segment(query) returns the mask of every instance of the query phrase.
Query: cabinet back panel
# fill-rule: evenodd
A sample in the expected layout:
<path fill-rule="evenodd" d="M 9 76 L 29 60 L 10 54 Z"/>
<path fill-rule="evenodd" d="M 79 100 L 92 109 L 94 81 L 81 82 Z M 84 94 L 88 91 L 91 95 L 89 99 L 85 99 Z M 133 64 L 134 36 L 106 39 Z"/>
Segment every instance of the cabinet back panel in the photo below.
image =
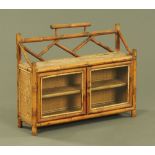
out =
<path fill-rule="evenodd" d="M 64 75 L 52 77 L 47 78 L 43 79 L 43 83 L 42 85 L 43 89 L 46 88 L 44 89 L 48 88 L 61 87 L 73 85 L 80 85 L 82 82 L 82 74 L 80 73 L 77 74 L 65 75 Z"/>
<path fill-rule="evenodd" d="M 119 68 L 105 69 L 96 70 L 92 71 L 92 73 L 91 78 L 92 82 L 106 80 L 119 79 L 123 81 L 127 82 L 128 76 L 128 67 L 117 67 Z"/>
<path fill-rule="evenodd" d="M 92 75 L 91 79 L 92 77 L 92 82 L 97 81 L 106 80 L 110 80 L 115 78 L 116 76 L 116 71 L 113 69 L 103 69 L 105 70 L 101 69 L 103 70 L 92 71 Z"/>

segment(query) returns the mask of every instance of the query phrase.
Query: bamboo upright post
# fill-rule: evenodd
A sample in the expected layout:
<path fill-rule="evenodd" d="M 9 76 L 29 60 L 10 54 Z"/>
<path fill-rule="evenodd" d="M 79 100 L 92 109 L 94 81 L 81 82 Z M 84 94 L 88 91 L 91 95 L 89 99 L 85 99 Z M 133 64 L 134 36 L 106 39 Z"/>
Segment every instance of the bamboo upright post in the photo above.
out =
<path fill-rule="evenodd" d="M 131 115 L 132 117 L 136 117 L 136 70 L 137 64 L 136 60 L 137 54 L 137 50 L 135 49 L 132 50 L 133 62 L 133 94 L 132 98 L 134 110 L 131 111 Z"/>
<path fill-rule="evenodd" d="M 120 31 L 120 24 L 115 24 L 115 32 L 116 30 L 115 37 L 115 48 L 117 52 L 120 51 L 120 39 L 118 31 Z"/>
<path fill-rule="evenodd" d="M 36 64 L 34 63 L 32 63 L 32 78 L 31 76 L 32 84 L 32 135 L 37 135 L 37 86 L 36 71 Z"/>
<path fill-rule="evenodd" d="M 17 63 L 17 111 L 18 123 L 18 127 L 21 128 L 22 126 L 22 122 L 20 113 L 19 102 L 19 73 L 20 75 L 19 69 L 19 65 L 21 62 L 21 50 L 19 44 L 19 43 L 21 39 L 21 35 L 22 34 L 18 33 L 16 35 L 16 49 L 17 53 L 16 51 Z"/>

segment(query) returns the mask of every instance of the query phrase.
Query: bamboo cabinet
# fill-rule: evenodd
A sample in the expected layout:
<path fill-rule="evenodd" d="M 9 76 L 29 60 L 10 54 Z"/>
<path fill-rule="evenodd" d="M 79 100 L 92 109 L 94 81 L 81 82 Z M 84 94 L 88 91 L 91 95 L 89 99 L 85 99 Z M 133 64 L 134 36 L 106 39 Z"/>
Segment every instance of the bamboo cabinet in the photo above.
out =
<path fill-rule="evenodd" d="M 17 58 L 17 95 L 18 123 L 18 127 L 22 127 L 22 123 L 24 122 L 28 124 L 32 127 L 32 134 L 36 136 L 38 127 L 81 120 L 115 114 L 125 112 L 130 112 L 132 117 L 136 117 L 136 49 L 130 50 L 126 42 L 122 33 L 121 33 L 119 24 L 116 24 L 114 30 L 87 32 L 86 28 L 92 24 L 88 23 L 78 23 L 76 24 L 61 24 L 51 25 L 51 27 L 54 31 L 56 35 L 52 36 L 31 38 L 23 38 L 19 32 L 16 36 Z M 73 56 L 73 58 L 68 58 L 53 60 L 46 60 L 42 57 L 52 46 L 57 46 Z M 89 42 L 93 42 L 107 51 L 97 54 L 86 55 L 82 56 L 78 55 L 78 50 Z M 72 50 L 63 45 L 59 42 L 60 40 L 76 38 L 80 38 L 85 36 L 85 40 L 78 45 Z M 104 35 L 112 35 L 113 33 L 115 37 L 115 48 L 114 50 L 98 40 L 94 37 Z M 33 51 L 24 44 L 28 43 L 39 42 L 44 42 L 47 41 L 51 41 L 51 43 L 38 53 Z M 75 28 L 77 27 L 82 27 L 84 31 L 82 33 L 59 35 L 57 30 L 64 28 Z M 127 52 L 121 52 L 120 42 L 122 42 Z M 40 61 L 32 62 L 29 57 L 29 54 Z M 22 61 L 22 55 L 25 60 L 25 62 Z"/>

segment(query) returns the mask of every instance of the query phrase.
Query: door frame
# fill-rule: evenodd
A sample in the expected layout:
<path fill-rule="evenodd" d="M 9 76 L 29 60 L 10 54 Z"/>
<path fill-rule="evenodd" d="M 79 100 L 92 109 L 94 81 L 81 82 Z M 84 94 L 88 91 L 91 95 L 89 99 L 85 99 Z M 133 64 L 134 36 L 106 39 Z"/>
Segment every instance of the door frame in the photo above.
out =
<path fill-rule="evenodd" d="M 125 61 L 127 62 L 115 63 L 100 65 L 92 66 L 87 68 L 87 114 L 97 113 L 107 111 L 115 110 L 125 108 L 132 107 L 132 98 L 130 97 L 132 94 L 132 86 L 131 88 L 132 84 L 131 76 L 132 68 L 132 62 L 130 61 Z M 106 106 L 101 108 L 102 107 L 98 108 L 91 108 L 91 72 L 95 70 L 106 69 L 121 67 L 125 67 L 126 65 L 128 68 L 128 97 L 127 102 L 121 103 L 117 105 Z"/>
<path fill-rule="evenodd" d="M 39 73 L 37 77 L 38 94 L 37 98 L 38 102 L 37 109 L 38 109 L 37 114 L 37 121 L 39 122 L 43 122 L 52 120 L 68 118 L 76 116 L 78 116 L 86 114 L 86 68 L 78 68 L 74 69 L 70 69 L 57 71 L 53 71 L 47 72 Z M 82 109 L 78 111 L 73 112 L 69 112 L 62 114 L 53 115 L 49 115 L 49 117 L 43 117 L 42 114 L 42 79 L 46 77 L 53 77 L 57 76 L 66 75 L 76 74 L 77 73 L 81 73 L 82 75 L 81 94 L 81 101 Z"/>

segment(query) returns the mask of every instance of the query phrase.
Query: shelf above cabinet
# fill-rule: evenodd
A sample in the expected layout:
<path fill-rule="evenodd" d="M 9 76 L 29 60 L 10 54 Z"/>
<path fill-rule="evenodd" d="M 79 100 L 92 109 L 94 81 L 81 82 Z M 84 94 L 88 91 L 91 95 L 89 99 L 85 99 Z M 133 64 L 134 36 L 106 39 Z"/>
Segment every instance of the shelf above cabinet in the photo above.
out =
<path fill-rule="evenodd" d="M 62 87 L 58 87 L 52 88 L 47 88 L 42 90 L 42 97 L 43 99 L 53 97 L 63 96 L 68 95 L 76 94 L 81 92 L 80 87 L 81 86 L 66 86 Z"/>
<path fill-rule="evenodd" d="M 113 80 L 109 80 L 97 81 L 92 83 L 92 87 L 91 90 L 93 91 L 107 89 L 115 88 L 125 86 L 127 85 L 127 83 L 123 81 L 119 80 L 115 80 L 117 79 Z"/>

